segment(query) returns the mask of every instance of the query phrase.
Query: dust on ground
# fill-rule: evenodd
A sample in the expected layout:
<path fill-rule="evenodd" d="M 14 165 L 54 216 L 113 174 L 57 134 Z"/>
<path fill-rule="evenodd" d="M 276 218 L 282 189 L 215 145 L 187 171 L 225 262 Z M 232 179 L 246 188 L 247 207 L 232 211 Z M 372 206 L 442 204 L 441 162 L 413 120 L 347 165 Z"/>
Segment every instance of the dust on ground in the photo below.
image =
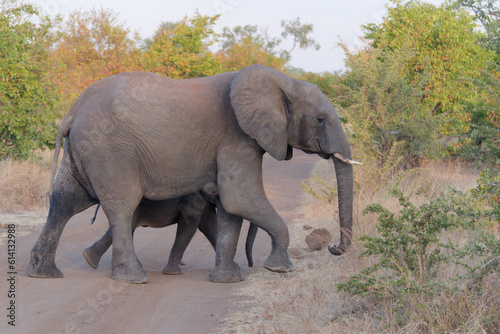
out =
<path fill-rule="evenodd" d="M 0 212 L 0 246 L 6 244 L 7 236 L 7 229 L 9 225 L 14 224 L 16 225 L 16 237 L 23 237 L 36 231 L 40 231 L 40 229 L 46 221 L 47 215 L 47 211 L 34 211 L 32 212 L 20 212 L 6 213 Z"/>

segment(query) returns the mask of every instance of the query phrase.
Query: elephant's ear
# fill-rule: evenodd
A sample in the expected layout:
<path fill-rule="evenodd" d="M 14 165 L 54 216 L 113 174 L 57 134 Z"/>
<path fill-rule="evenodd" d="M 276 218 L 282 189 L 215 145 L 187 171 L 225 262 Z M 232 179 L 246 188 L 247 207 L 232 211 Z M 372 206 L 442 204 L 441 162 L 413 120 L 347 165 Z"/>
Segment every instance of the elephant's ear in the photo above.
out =
<path fill-rule="evenodd" d="M 290 77 L 276 70 L 260 65 L 255 64 L 240 71 L 232 80 L 230 90 L 230 97 L 232 106 L 238 122 L 242 130 L 252 138 L 256 140 L 259 145 L 276 159 L 281 160 L 287 158 L 288 146 L 288 116 L 291 106 L 290 101 L 287 96 L 287 91 L 293 90 L 294 80 Z"/>

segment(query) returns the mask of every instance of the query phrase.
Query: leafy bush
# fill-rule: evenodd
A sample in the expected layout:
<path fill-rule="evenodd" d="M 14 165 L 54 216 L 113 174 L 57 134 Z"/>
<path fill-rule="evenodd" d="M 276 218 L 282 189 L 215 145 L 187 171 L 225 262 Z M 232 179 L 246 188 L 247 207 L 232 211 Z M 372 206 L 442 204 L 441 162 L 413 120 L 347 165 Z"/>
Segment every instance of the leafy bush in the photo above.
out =
<path fill-rule="evenodd" d="M 422 102 L 434 114 L 439 114 L 447 120 L 441 124 L 441 132 L 450 134 L 466 132 L 470 123 L 470 112 L 464 107 L 464 103 L 476 104 L 482 98 L 477 93 L 477 87 L 473 80 L 482 76 L 482 71 L 494 58 L 494 54 L 477 43 L 486 36 L 476 29 L 476 24 L 473 17 L 464 8 L 457 8 L 449 2 L 445 2 L 439 6 L 415 0 L 404 1 L 398 0 L 393 0 L 387 9 L 387 13 L 380 24 L 369 24 L 363 27 L 366 32 L 365 37 L 371 41 L 373 47 L 388 50 L 411 48 L 415 53 L 402 67 L 406 77 L 411 81 L 419 80 L 424 70 L 428 72 L 429 78 L 421 92 Z"/>
<path fill-rule="evenodd" d="M 484 230 L 483 221 L 499 220 L 493 210 L 484 207 L 474 192 L 466 193 L 455 191 L 417 207 L 399 190 L 393 189 L 390 194 L 397 198 L 401 207 L 399 214 L 394 213 L 378 204 L 371 204 L 364 209 L 365 214 L 373 213 L 378 215 L 377 236 L 363 235 L 358 238 L 364 250 L 359 257 L 370 259 L 372 264 L 337 285 L 338 290 L 368 298 L 370 305 L 389 305 L 393 319 L 387 320 L 403 326 L 410 318 L 424 320 L 429 328 L 441 328 L 436 316 L 439 312 L 439 299 L 455 300 L 469 304 L 468 308 L 460 316 L 468 319 L 472 316 L 479 317 L 484 324 L 496 329 L 500 323 L 500 314 L 497 303 L 500 299 L 486 299 L 479 316 L 472 311 L 470 303 L 486 293 L 489 286 L 485 279 L 493 274 L 500 278 L 500 239 L 495 235 Z M 447 236 L 450 232 L 459 230 L 470 235 L 465 245 L 454 244 Z M 445 277 L 439 273 L 453 265 L 461 274 Z M 455 330 L 464 324 L 453 319 L 457 323 L 451 326 Z M 444 316 L 459 317 L 452 312 Z"/>
<path fill-rule="evenodd" d="M 26 158 L 37 148 L 42 148 L 53 144 L 56 128 L 53 107 L 57 99 L 53 85 L 46 80 L 46 74 L 50 71 L 47 65 L 48 57 L 47 45 L 50 41 L 50 31 L 53 24 L 47 17 L 43 16 L 35 6 L 27 4 L 17 4 L 11 1 L 3 0 L 0 5 L 0 67 L 1 71 L 0 86 L 0 113 L 2 122 L 0 122 L 0 157 L 11 156 Z"/>
<path fill-rule="evenodd" d="M 363 235 L 358 238 L 366 250 L 361 253 L 362 257 L 373 256 L 377 258 L 376 263 L 366 268 L 359 274 L 351 277 L 347 282 L 338 285 L 339 289 L 353 294 L 370 295 L 379 298 L 393 298 L 398 299 L 402 294 L 411 293 L 423 293 L 431 295 L 436 285 L 437 274 L 445 259 L 444 250 L 449 249 L 453 245 L 440 243 L 441 232 L 455 228 L 472 226 L 476 216 L 464 211 L 468 204 L 461 198 L 460 193 L 456 192 L 449 196 L 443 196 L 417 208 L 398 189 L 393 189 L 390 194 L 397 199 L 401 208 L 399 216 L 384 208 L 379 204 L 371 204 L 364 209 L 364 214 L 373 213 L 379 215 L 378 236 Z"/>
<path fill-rule="evenodd" d="M 377 175 L 385 175 L 389 172 L 403 168 L 409 168 L 419 165 L 423 158 L 438 156 L 439 145 L 435 145 L 437 140 L 441 117 L 432 117 L 432 112 L 422 102 L 422 89 L 428 82 L 428 73 L 425 69 L 420 78 L 410 82 L 406 77 L 404 71 L 405 64 L 414 56 L 414 52 L 408 49 L 388 51 L 370 48 L 358 53 L 350 51 L 343 45 L 346 56 L 346 64 L 349 69 L 342 83 L 346 90 L 345 94 L 337 98 L 341 111 L 345 116 L 352 131 L 348 131 L 348 135 L 356 153 L 361 155 L 363 162 L 373 165 L 374 169 L 373 173 Z M 372 175 L 370 179 L 378 179 Z"/>
<path fill-rule="evenodd" d="M 500 175 L 499 171 L 500 161 L 500 129 L 496 126 L 492 124 L 474 125 L 469 135 L 463 139 L 458 153 L 462 156 L 473 161 L 475 165 L 481 172 L 477 187 L 473 192 L 473 196 L 478 199 L 483 201 L 487 205 L 492 208 L 493 214 L 500 224 Z"/>
<path fill-rule="evenodd" d="M 500 239 L 489 231 L 477 230 L 471 236 L 466 246 L 455 252 L 451 257 L 453 261 L 466 269 L 465 274 L 457 276 L 458 279 L 466 279 L 472 287 L 476 286 L 483 281 L 483 279 L 491 273 L 495 273 L 500 279 Z M 475 257 L 478 261 L 471 264 L 468 260 Z"/>

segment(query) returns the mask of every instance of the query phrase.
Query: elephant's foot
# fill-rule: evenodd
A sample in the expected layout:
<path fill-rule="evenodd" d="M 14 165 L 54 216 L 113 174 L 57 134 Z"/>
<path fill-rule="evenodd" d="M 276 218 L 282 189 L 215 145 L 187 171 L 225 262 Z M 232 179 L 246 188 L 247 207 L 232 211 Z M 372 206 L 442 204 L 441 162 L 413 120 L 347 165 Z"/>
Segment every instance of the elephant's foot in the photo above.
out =
<path fill-rule="evenodd" d="M 181 269 L 179 265 L 175 265 L 168 263 L 167 264 L 163 270 L 163 274 L 168 275 L 178 275 L 183 274 L 183 270 Z"/>
<path fill-rule="evenodd" d="M 235 283 L 246 280 L 245 279 L 244 277 L 239 271 L 235 270 L 230 270 L 218 267 L 215 268 L 215 269 L 211 271 L 209 277 L 210 281 L 218 283 Z"/>
<path fill-rule="evenodd" d="M 63 277 L 63 273 L 58 269 L 54 262 L 51 262 L 53 263 L 47 265 L 35 264 L 35 261 L 32 259 L 26 269 L 26 274 L 32 277 L 43 278 L 61 278 Z"/>
<path fill-rule="evenodd" d="M 285 259 L 279 256 L 271 254 L 266 260 L 264 264 L 264 268 L 274 272 L 283 273 L 294 271 L 296 270 L 296 268 L 287 255 Z"/>
<path fill-rule="evenodd" d="M 97 254 L 92 247 L 88 247 L 90 248 L 86 248 L 83 252 L 83 255 L 85 259 L 90 266 L 95 269 L 97 269 L 101 256 L 101 254 Z"/>
<path fill-rule="evenodd" d="M 133 267 L 122 265 L 117 265 L 112 268 L 111 278 L 120 281 L 128 283 L 140 284 L 147 283 L 149 279 L 147 274 L 140 265 Z"/>

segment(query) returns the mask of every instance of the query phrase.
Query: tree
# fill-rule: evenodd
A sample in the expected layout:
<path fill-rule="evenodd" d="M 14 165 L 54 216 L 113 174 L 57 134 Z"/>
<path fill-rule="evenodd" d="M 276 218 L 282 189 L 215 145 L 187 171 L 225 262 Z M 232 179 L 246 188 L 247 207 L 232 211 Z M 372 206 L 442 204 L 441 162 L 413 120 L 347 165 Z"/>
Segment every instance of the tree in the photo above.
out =
<path fill-rule="evenodd" d="M 477 103 L 468 105 L 473 115 L 472 122 L 477 125 L 476 132 L 481 126 L 492 127 L 500 127 L 500 26 L 500 8 L 494 0 L 458 0 L 454 2 L 454 6 L 465 8 L 472 12 L 476 20 L 486 32 L 477 40 L 478 44 L 495 53 L 494 63 L 490 64 L 482 71 L 482 75 L 477 80 L 477 84 L 480 88 L 481 100 Z"/>
<path fill-rule="evenodd" d="M 139 60 L 141 53 L 138 46 L 139 38 L 138 33 L 132 34 L 130 30 L 118 21 L 118 15 L 111 10 L 102 8 L 98 10 L 94 9 L 86 12 L 76 11 L 71 13 L 60 29 L 61 38 L 56 43 L 51 53 L 54 69 L 50 74 L 50 80 L 56 83 L 58 87 L 58 93 L 64 98 L 60 108 L 64 113 L 70 106 L 83 90 L 93 83 L 108 76 L 126 71 L 139 69 Z"/>
<path fill-rule="evenodd" d="M 258 26 L 247 25 L 245 26 L 237 26 L 232 29 L 228 27 L 223 27 L 222 42 L 222 49 L 220 53 L 223 57 L 226 70 L 238 70 L 256 63 L 280 70 L 284 70 L 285 61 L 276 55 L 275 47 L 281 43 L 281 40 L 276 38 L 269 38 L 266 31 L 262 34 L 258 33 Z"/>
<path fill-rule="evenodd" d="M 364 26 L 366 32 L 365 37 L 371 41 L 373 47 L 388 50 L 410 48 L 415 51 L 414 56 L 404 65 L 407 78 L 411 81 L 418 81 L 422 76 L 423 69 L 428 68 L 430 74 L 429 83 L 422 88 L 422 99 L 433 115 L 443 114 L 447 116 L 447 122 L 443 123 L 443 131 L 450 134 L 463 132 L 467 131 L 471 116 L 465 107 L 465 103 L 476 103 L 478 99 L 477 89 L 474 84 L 474 79 L 478 78 L 487 64 L 492 58 L 493 54 L 476 43 L 482 35 L 476 31 L 476 26 L 471 16 L 464 9 L 455 9 L 446 3 L 439 7 L 418 1 L 410 1 L 404 2 L 397 0 L 392 0 L 393 6 L 388 8 L 388 12 L 381 25 L 371 24 Z"/>
<path fill-rule="evenodd" d="M 352 130 L 350 142 L 365 164 L 365 174 L 368 175 L 367 182 L 374 182 L 374 186 L 381 181 L 378 177 L 385 177 L 392 172 L 401 168 L 411 168 L 419 165 L 423 158 L 436 156 L 438 147 L 435 143 L 438 133 L 439 123 L 442 117 L 432 117 L 431 112 L 422 101 L 422 90 L 427 85 L 430 75 L 427 69 L 423 70 L 418 81 L 411 81 L 406 77 L 404 68 L 408 61 L 415 57 L 415 52 L 408 48 L 391 50 L 368 47 L 357 52 L 350 51 L 345 45 L 341 44 L 346 55 L 346 63 L 347 71 L 343 78 L 342 84 L 345 89 L 345 94 L 337 97 L 336 101 Z"/>
<path fill-rule="evenodd" d="M 192 19 L 185 18 L 181 23 L 175 24 L 171 24 L 168 29 L 159 29 L 158 33 L 153 42 L 143 56 L 142 65 L 145 70 L 164 75 L 173 78 L 191 78 L 214 75 L 223 71 L 222 66 L 222 60 L 208 49 L 217 40 L 218 36 L 214 33 L 213 28 L 218 16 L 203 16 L 197 13 Z"/>
<path fill-rule="evenodd" d="M 256 63 L 280 70 L 284 69 L 285 62 L 276 55 L 275 48 L 281 43 L 281 39 L 269 37 L 266 30 L 261 34 L 257 25 L 248 25 L 244 26 L 236 26 L 232 28 L 224 27 L 222 35 L 222 49 L 220 53 L 223 57 L 226 70 L 238 70 Z"/>
<path fill-rule="evenodd" d="M 281 25 L 284 30 L 281 35 L 285 38 L 293 37 L 293 46 L 288 50 L 276 48 L 284 41 L 280 38 L 270 37 L 267 29 L 258 32 L 259 28 L 255 25 L 237 26 L 232 29 L 228 27 L 224 27 L 222 37 L 222 54 L 226 57 L 228 69 L 237 70 L 250 65 L 256 63 L 275 68 L 279 70 L 284 70 L 291 59 L 291 53 L 298 45 L 300 49 L 306 49 L 311 47 L 317 50 L 321 47 L 308 35 L 313 32 L 313 24 L 302 24 L 299 17 L 290 21 L 282 20 Z"/>
<path fill-rule="evenodd" d="M 485 33 L 479 40 L 480 45 L 496 53 L 496 63 L 500 65 L 500 6 L 498 6 L 498 2 L 494 0 L 457 0 L 454 2 L 454 6 L 466 8 L 472 11 L 476 19 L 484 29 Z"/>
<path fill-rule="evenodd" d="M 170 33 L 176 26 L 182 23 L 182 21 L 172 22 L 165 21 L 160 23 L 160 25 L 155 32 L 153 38 L 147 38 L 143 40 L 143 50 L 146 51 L 150 48 L 153 43 L 155 38 L 159 38 L 162 35 L 166 33 Z"/>
<path fill-rule="evenodd" d="M 37 148 L 42 148 L 53 143 L 56 131 L 54 105 L 58 99 L 53 86 L 46 78 L 48 71 L 48 47 L 51 42 L 51 32 L 54 22 L 40 13 L 39 9 L 29 4 L 22 4 L 17 1 L 3 0 L 1 4 L 0 19 L 0 67 L 1 71 L 0 90 L 0 113 L 1 117 L 0 128 L 0 157 L 7 155 L 26 158 Z"/>
<path fill-rule="evenodd" d="M 291 53 L 296 47 L 298 45 L 300 49 L 304 49 L 312 48 L 316 50 L 320 50 L 320 45 L 312 38 L 307 36 L 313 32 L 314 24 L 301 24 L 299 16 L 294 20 L 287 21 L 285 20 L 281 21 L 281 25 L 284 30 L 282 33 L 282 37 L 286 39 L 290 36 L 293 38 L 293 44 L 291 49 L 282 51 L 281 54 L 281 58 L 285 59 L 285 62 L 291 59 Z"/>
<path fill-rule="evenodd" d="M 263 31 L 263 36 L 259 31 L 259 27 L 256 25 L 247 25 L 243 26 L 236 26 L 232 28 L 226 27 L 223 28 L 222 39 L 222 44 L 221 46 L 222 50 L 226 51 L 230 49 L 236 45 L 241 43 L 246 40 L 249 44 L 253 44 L 261 46 L 267 53 L 272 54 L 275 52 L 275 47 L 281 43 L 281 39 L 277 38 L 271 38 L 268 36 L 267 29 Z"/>
<path fill-rule="evenodd" d="M 287 72 L 297 79 L 309 82 L 316 84 L 325 95 L 331 100 L 340 96 L 344 94 L 345 88 L 341 85 L 342 75 L 339 73 L 326 71 L 321 73 L 308 72 L 298 69 L 293 74 L 289 68 Z"/>

